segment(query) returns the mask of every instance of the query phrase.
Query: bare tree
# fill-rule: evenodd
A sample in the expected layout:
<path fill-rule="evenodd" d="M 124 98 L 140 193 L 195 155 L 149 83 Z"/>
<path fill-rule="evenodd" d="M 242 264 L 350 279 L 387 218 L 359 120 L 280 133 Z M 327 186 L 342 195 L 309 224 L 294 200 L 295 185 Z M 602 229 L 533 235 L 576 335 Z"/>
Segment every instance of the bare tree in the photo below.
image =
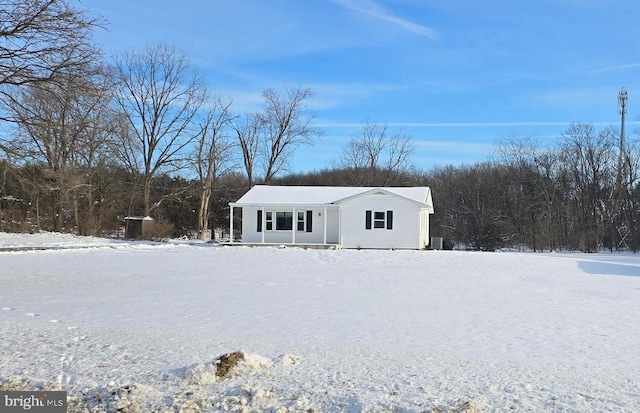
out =
<path fill-rule="evenodd" d="M 542 243 L 542 247 L 552 251 L 566 246 L 568 229 L 567 224 L 567 194 L 562 189 L 563 176 L 559 151 L 552 148 L 537 153 L 534 160 L 537 176 L 535 181 L 536 185 L 536 195 L 539 199 L 541 206 L 539 212 L 540 218 L 538 221 L 540 224 L 540 229 L 536 231 L 540 238 Z"/>
<path fill-rule="evenodd" d="M 143 177 L 143 213 L 148 216 L 152 209 L 158 206 L 162 199 L 152 204 L 150 198 L 152 182 L 157 173 L 175 171 L 184 166 L 187 155 L 186 147 L 191 144 L 198 135 L 198 131 L 194 124 L 194 118 L 206 99 L 206 92 L 202 79 L 190 66 L 186 56 L 172 48 L 164 45 L 148 46 L 141 53 L 125 53 L 116 60 L 116 71 L 120 89 L 116 95 L 116 100 L 125 117 L 128 127 L 122 145 L 122 157 L 132 170 Z"/>
<path fill-rule="evenodd" d="M 19 105 L 11 106 L 11 115 L 18 123 L 18 128 L 13 138 L 7 145 L 12 153 L 16 154 L 25 162 L 32 162 L 44 166 L 43 171 L 47 179 L 38 183 L 39 192 L 50 196 L 51 201 L 54 230 L 61 230 L 65 219 L 73 220 L 75 226 L 84 234 L 95 231 L 95 226 L 90 231 L 85 224 L 93 215 L 93 192 L 91 177 L 100 160 L 104 158 L 104 150 L 110 137 L 109 130 L 110 99 L 111 83 L 108 76 L 94 69 L 94 75 L 90 77 L 80 76 L 76 73 L 59 73 L 55 84 L 26 85 L 22 90 L 18 99 Z M 87 202 L 82 210 L 87 212 L 85 219 L 80 219 L 79 198 Z M 91 73 L 87 68 L 84 73 Z"/>
<path fill-rule="evenodd" d="M 242 155 L 244 169 L 246 174 L 249 187 L 253 186 L 254 180 L 255 166 L 258 154 L 258 150 L 260 143 L 260 138 L 263 127 L 263 119 L 257 114 L 246 114 L 243 118 L 239 118 L 230 124 L 235 132 Z"/>
<path fill-rule="evenodd" d="M 209 226 L 211 196 L 214 192 L 216 182 L 221 175 L 229 171 L 232 167 L 231 158 L 233 145 L 225 131 L 231 119 L 229 109 L 232 103 L 224 103 L 216 97 L 212 110 L 208 111 L 201 125 L 194 160 L 200 186 L 200 198 L 197 227 L 198 233 L 198 239 L 204 239 Z"/>
<path fill-rule="evenodd" d="M 466 248 L 471 248 L 479 250 L 492 250 L 503 246 L 513 232 L 506 211 L 506 205 L 505 200 L 509 195 L 502 190 L 509 181 L 508 172 L 504 166 L 490 162 L 483 162 L 468 166 L 437 168 L 430 173 L 431 181 L 430 185 L 434 194 L 438 199 L 438 206 L 432 228 L 451 241 L 461 243 Z"/>
<path fill-rule="evenodd" d="M 535 252 L 538 247 L 536 230 L 538 226 L 539 212 L 542 208 L 543 197 L 541 195 L 539 182 L 540 178 L 536 166 L 536 160 L 539 156 L 540 150 L 540 139 L 534 136 L 509 136 L 502 139 L 497 148 L 499 163 L 505 167 L 505 171 L 509 176 L 502 191 L 508 195 L 505 200 L 508 215 L 512 223 L 514 232 L 511 236 L 512 240 L 519 247 L 524 245 L 527 240 Z"/>
<path fill-rule="evenodd" d="M 616 132 L 611 129 L 606 129 L 598 133 L 591 124 L 573 124 L 562 137 L 563 141 L 561 152 L 563 166 L 566 170 L 570 186 L 570 196 L 575 206 L 573 215 L 577 229 L 575 242 L 584 252 L 593 252 L 602 247 L 604 237 L 610 233 L 607 227 L 614 219 L 615 209 L 610 194 L 615 185 L 617 157 L 615 151 Z"/>
<path fill-rule="evenodd" d="M 77 121 L 83 118 L 83 142 L 73 154 L 74 164 L 82 166 L 82 185 L 78 184 L 72 193 L 73 199 L 74 216 L 78 232 L 83 235 L 97 235 L 104 227 L 104 221 L 108 208 L 104 201 L 104 187 L 105 177 L 110 176 L 109 168 L 116 165 L 117 161 L 114 157 L 114 148 L 117 129 L 114 126 L 119 115 L 113 108 L 113 78 L 111 73 L 100 74 L 92 81 L 93 88 L 87 93 L 80 95 L 81 107 L 85 107 L 84 117 L 76 117 Z"/>
<path fill-rule="evenodd" d="M 263 92 L 264 104 L 263 111 L 260 115 L 262 122 L 263 130 L 262 157 L 264 165 L 264 183 L 269 184 L 274 176 L 284 169 L 297 148 L 302 145 L 312 145 L 315 139 L 321 135 L 320 131 L 312 126 L 313 117 L 305 114 L 306 102 L 312 95 L 309 88 L 297 88 L 287 89 L 285 97 L 270 88 Z"/>
<path fill-rule="evenodd" d="M 632 251 L 637 252 L 640 247 L 640 237 L 638 223 L 640 220 L 639 213 L 640 209 L 639 200 L 640 199 L 637 195 L 638 185 L 640 182 L 640 142 L 636 141 L 628 141 L 625 150 L 625 162 L 623 187 L 625 190 L 625 202 L 623 211 L 623 217 L 625 221 L 621 226 L 622 232 L 618 247 L 625 245 L 629 247 Z"/>
<path fill-rule="evenodd" d="M 61 80 L 59 74 L 81 71 L 100 56 L 99 50 L 91 44 L 92 30 L 102 24 L 102 20 L 91 16 L 86 11 L 73 7 L 71 0 L 5 0 L 0 8 L 0 40 L 2 44 L 0 48 L 0 95 L 5 104 L 17 104 L 14 87 Z"/>
<path fill-rule="evenodd" d="M 340 167 L 351 170 L 354 175 L 354 185 L 368 185 L 383 186 L 392 184 L 395 177 L 402 172 L 407 171 L 410 167 L 409 159 L 414 150 L 411 138 L 400 131 L 390 131 L 386 124 L 366 123 L 363 126 L 359 134 L 351 137 L 344 149 L 338 162 Z"/>

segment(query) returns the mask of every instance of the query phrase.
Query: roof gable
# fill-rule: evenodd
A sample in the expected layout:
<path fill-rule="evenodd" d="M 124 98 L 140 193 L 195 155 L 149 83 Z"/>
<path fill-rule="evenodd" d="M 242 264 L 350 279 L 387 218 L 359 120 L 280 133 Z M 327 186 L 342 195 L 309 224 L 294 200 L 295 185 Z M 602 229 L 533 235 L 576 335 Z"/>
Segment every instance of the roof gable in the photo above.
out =
<path fill-rule="evenodd" d="M 425 205 L 431 205 L 431 200 L 430 189 L 427 187 L 370 187 L 366 188 L 361 188 L 363 191 L 348 197 L 335 201 L 335 203 L 341 203 L 361 196 L 374 194 L 396 196 L 414 202 Z"/>
<path fill-rule="evenodd" d="M 249 205 L 328 205 L 343 202 L 349 199 L 378 191 L 389 195 L 402 197 L 431 207 L 431 196 L 429 187 L 347 187 L 325 186 L 277 186 L 255 185 L 233 205 Z"/>

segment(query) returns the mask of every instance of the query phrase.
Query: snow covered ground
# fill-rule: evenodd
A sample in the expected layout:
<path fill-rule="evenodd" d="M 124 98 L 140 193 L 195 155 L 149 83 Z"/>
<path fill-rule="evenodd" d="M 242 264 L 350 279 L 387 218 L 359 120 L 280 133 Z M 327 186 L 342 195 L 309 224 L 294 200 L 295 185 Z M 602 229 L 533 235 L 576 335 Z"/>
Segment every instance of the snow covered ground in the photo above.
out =
<path fill-rule="evenodd" d="M 0 252 L 0 389 L 67 389 L 73 411 L 130 411 L 339 412 L 640 411 L 640 256 L 611 254 L 476 253 L 456 251 L 402 251 L 308 250 L 293 248 L 218 247 L 211 244 L 121 242 L 56 234 L 17 235 L 0 233 L 0 249 L 30 246 L 75 247 L 71 249 Z M 229 378 L 215 378 L 211 363 L 220 355 L 238 350 L 245 351 L 245 359 Z"/>

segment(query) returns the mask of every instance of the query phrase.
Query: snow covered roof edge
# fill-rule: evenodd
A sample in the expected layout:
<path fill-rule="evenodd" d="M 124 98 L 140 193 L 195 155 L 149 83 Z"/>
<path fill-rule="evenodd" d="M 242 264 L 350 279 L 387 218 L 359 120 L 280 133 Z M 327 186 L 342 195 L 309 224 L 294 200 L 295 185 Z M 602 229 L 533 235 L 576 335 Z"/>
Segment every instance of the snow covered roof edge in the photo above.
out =
<path fill-rule="evenodd" d="M 234 206 L 251 205 L 327 205 L 339 202 L 374 191 L 379 190 L 426 205 L 431 206 L 430 187 L 348 187 L 326 186 L 279 186 L 255 185 L 237 201 L 229 204 Z"/>

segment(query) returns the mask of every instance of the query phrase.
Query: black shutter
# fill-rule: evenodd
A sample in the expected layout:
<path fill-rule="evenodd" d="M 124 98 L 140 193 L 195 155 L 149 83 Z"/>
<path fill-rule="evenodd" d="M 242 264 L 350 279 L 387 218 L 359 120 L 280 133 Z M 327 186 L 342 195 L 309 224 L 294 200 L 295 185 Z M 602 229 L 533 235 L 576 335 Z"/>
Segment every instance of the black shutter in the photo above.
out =
<path fill-rule="evenodd" d="M 306 232 L 312 232 L 312 224 L 313 212 L 314 211 L 308 210 L 306 212 Z"/>
<path fill-rule="evenodd" d="M 366 217 L 365 228 L 368 230 L 372 229 L 372 212 L 371 210 L 367 210 L 366 213 Z"/>
<path fill-rule="evenodd" d="M 262 232 L 262 210 L 257 210 L 257 232 Z"/>
<path fill-rule="evenodd" d="M 386 228 L 386 229 L 390 230 L 393 229 L 393 211 L 387 211 Z"/>

